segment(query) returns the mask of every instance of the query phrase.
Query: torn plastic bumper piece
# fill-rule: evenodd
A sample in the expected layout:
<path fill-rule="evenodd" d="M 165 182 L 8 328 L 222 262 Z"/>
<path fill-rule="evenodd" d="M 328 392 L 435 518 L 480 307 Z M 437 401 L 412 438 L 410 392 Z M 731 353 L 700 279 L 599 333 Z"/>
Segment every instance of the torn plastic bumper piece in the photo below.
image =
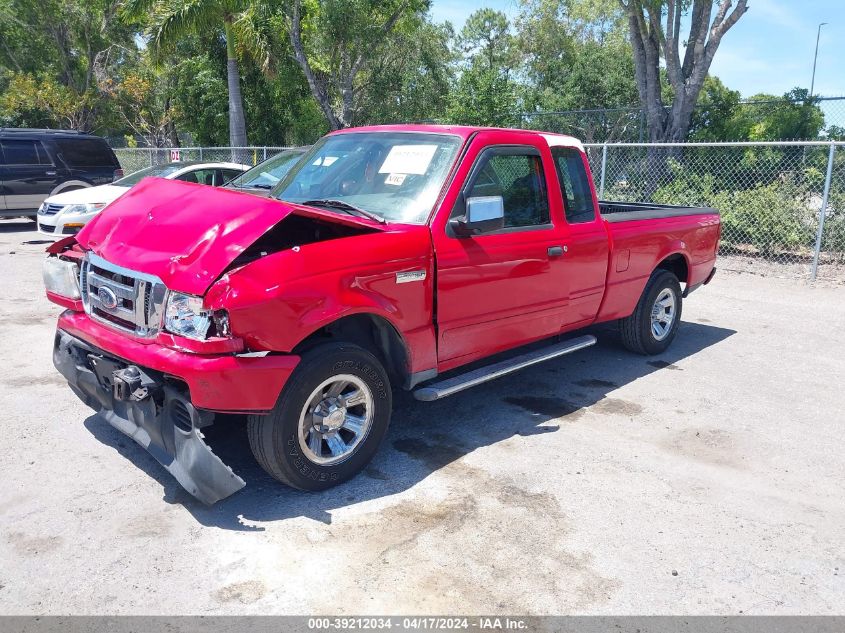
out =
<path fill-rule="evenodd" d="M 166 381 L 162 373 L 128 363 L 59 329 L 56 334 L 53 356 L 54 365 L 67 380 L 71 388 L 81 400 L 103 416 L 111 425 L 137 442 L 165 467 L 188 492 L 201 501 L 210 505 L 240 490 L 246 483 L 218 458 L 204 441 L 200 429 L 213 423 L 213 413 L 195 408 L 184 390 L 178 384 Z"/>

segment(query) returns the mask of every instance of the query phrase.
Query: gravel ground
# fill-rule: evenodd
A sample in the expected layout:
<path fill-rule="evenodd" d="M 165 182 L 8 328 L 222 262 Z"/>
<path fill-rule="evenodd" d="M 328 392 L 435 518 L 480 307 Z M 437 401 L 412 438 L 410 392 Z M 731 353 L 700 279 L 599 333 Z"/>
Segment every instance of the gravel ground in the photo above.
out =
<path fill-rule="evenodd" d="M 808 286 L 799 281 L 724 273 L 686 302 L 683 327 L 671 350 L 654 359 L 624 352 L 610 328 L 599 329 L 599 346 L 427 405 L 400 394 L 389 436 L 373 464 L 357 479 L 323 494 L 303 494 L 275 484 L 250 459 L 242 418 L 232 417 L 208 430 L 211 446 L 249 482 L 246 489 L 210 509 L 191 499 L 152 458 L 75 399 L 50 362 L 54 322 L 59 309 L 45 300 L 39 275 L 43 246 L 29 222 L 0 221 L 0 394 L 0 481 L 0 614 L 363 614 L 454 613 L 589 614 L 829 614 L 845 612 L 845 410 L 842 393 L 845 366 L 845 287 Z"/>

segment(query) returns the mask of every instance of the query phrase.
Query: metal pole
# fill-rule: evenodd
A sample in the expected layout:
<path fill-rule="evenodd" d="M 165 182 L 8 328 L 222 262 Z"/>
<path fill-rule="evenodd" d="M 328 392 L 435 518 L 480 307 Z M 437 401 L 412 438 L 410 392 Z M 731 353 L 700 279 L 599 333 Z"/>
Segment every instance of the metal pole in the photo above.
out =
<path fill-rule="evenodd" d="M 818 52 L 821 27 L 829 23 L 819 23 L 817 31 L 817 38 L 816 42 L 814 58 L 813 67 L 809 97 L 812 98 L 814 91 L 814 84 Z"/>
<path fill-rule="evenodd" d="M 836 145 L 831 143 L 830 148 L 826 176 L 823 194 L 823 198 L 820 211 L 818 231 L 816 239 L 814 255 L 811 272 L 811 281 L 815 281 L 817 276 L 817 271 L 822 241 L 825 218 L 828 203 L 834 158 Z"/>
<path fill-rule="evenodd" d="M 267 158 L 267 148 L 268 147 L 264 146 L 263 151 L 263 160 L 266 160 Z"/>
<path fill-rule="evenodd" d="M 639 127 L 638 142 L 642 143 L 644 140 L 645 115 L 645 108 L 640 108 L 639 113 Z"/>
<path fill-rule="evenodd" d="M 149 153 L 149 160 L 150 166 L 153 166 L 154 165 L 153 158 L 153 150 L 154 149 L 150 148 Z"/>
<path fill-rule="evenodd" d="M 605 143 L 602 148 L 601 172 L 600 175 L 599 198 L 602 199 L 604 195 L 605 179 L 606 168 L 607 150 L 607 144 Z"/>
<path fill-rule="evenodd" d="M 203 159 L 203 148 L 201 147 L 199 147 L 199 160 L 202 161 Z"/>

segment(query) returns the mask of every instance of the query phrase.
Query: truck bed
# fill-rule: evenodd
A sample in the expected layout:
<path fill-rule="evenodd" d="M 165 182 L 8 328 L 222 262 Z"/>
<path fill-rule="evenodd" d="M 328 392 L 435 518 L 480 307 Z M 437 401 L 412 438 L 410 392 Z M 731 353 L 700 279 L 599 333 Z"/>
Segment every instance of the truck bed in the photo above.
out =
<path fill-rule="evenodd" d="M 676 275 L 684 287 L 693 288 L 705 281 L 714 267 L 720 229 L 719 214 L 716 209 L 640 203 L 600 202 L 602 217 L 608 222 L 611 250 L 607 278 L 606 293 L 598 317 L 600 321 L 625 317 L 631 314 L 656 263 L 674 257 Z"/>
<path fill-rule="evenodd" d="M 649 203 L 629 202 L 599 201 L 600 211 L 603 218 L 609 222 L 613 223 L 629 221 L 677 217 L 683 216 L 707 214 L 718 214 L 717 210 L 707 207 L 690 207 Z"/>

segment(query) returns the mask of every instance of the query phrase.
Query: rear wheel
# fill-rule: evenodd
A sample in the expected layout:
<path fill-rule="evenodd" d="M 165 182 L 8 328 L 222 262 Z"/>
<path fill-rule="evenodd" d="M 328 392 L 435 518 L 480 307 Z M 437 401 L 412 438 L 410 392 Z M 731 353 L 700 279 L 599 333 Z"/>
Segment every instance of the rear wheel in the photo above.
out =
<path fill-rule="evenodd" d="M 658 269 L 650 277 L 633 313 L 621 321 L 621 332 L 623 345 L 630 350 L 640 354 L 651 355 L 659 354 L 668 348 L 675 336 L 680 322 L 682 309 L 682 297 L 679 280 L 671 271 Z"/>
<path fill-rule="evenodd" d="M 285 386 L 276 406 L 269 415 L 249 417 L 248 427 L 250 444 L 257 461 L 271 476 L 292 487 L 308 491 L 319 491 L 341 483 L 353 477 L 371 460 L 386 432 L 391 414 L 392 396 L 388 377 L 381 363 L 369 352 L 353 344 L 333 343 L 314 347 L 303 354 L 300 363 Z"/>

